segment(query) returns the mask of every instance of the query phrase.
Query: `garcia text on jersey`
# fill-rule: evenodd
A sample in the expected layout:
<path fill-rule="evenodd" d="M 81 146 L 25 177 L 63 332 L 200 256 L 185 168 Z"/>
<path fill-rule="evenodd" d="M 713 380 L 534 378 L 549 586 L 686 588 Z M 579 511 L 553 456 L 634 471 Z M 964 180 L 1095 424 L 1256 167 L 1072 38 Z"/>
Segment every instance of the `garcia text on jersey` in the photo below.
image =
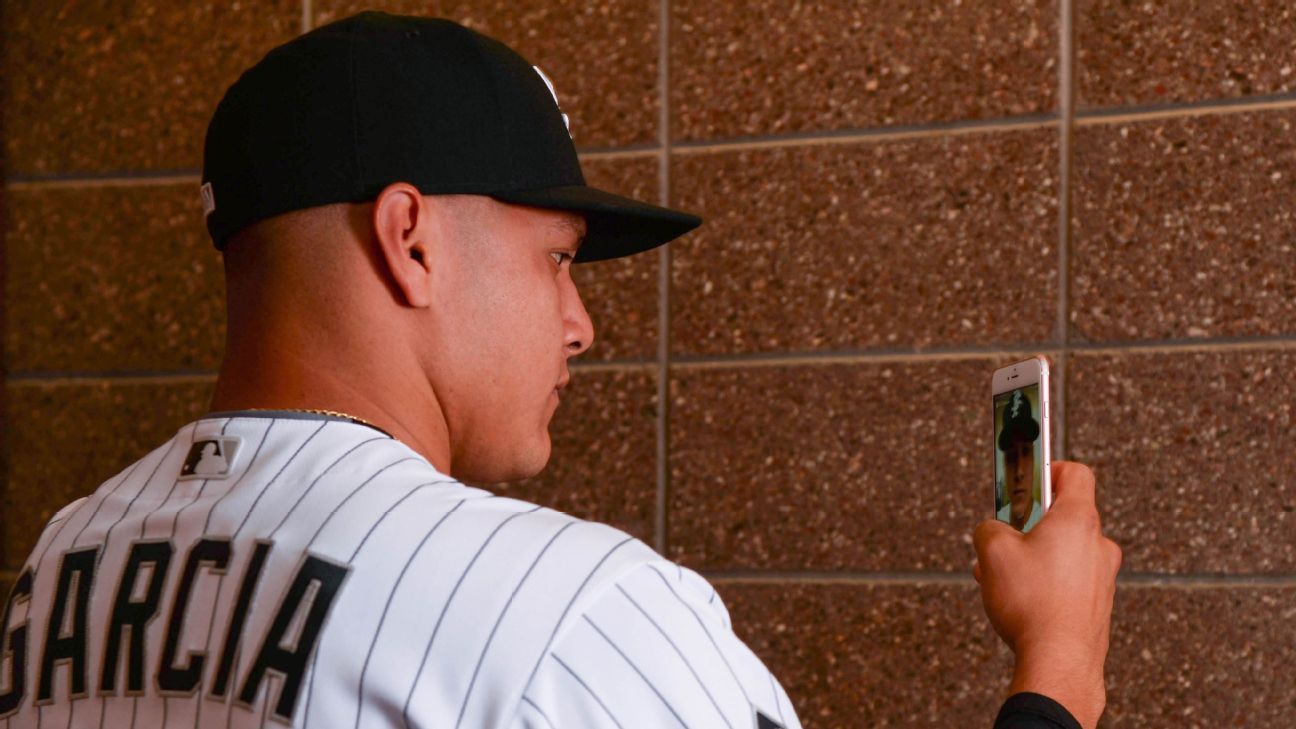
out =
<path fill-rule="evenodd" d="M 278 696 L 264 698 L 272 703 L 270 715 L 284 722 L 291 721 L 303 678 L 329 611 L 350 569 L 315 555 L 305 555 L 279 597 L 278 608 L 252 644 L 242 645 L 252 602 L 274 598 L 260 593 L 263 568 L 274 544 L 258 540 L 247 555 L 224 629 L 214 624 L 205 644 L 213 650 L 214 665 L 204 650 L 184 650 L 186 631 L 205 631 L 208 611 L 195 618 L 194 588 L 204 574 L 222 581 L 235 557 L 230 539 L 208 538 L 193 543 L 179 560 L 173 542 L 162 540 L 134 541 L 119 575 L 96 575 L 100 546 L 71 550 L 60 555 L 49 615 L 33 615 L 11 627 L 17 606 L 30 599 L 36 575 L 29 567 L 17 578 L 5 605 L 0 648 L 0 718 L 20 708 L 34 678 L 35 704 L 53 703 L 58 684 L 68 693 L 59 700 L 74 700 L 95 695 L 138 696 L 145 692 L 145 680 L 153 680 L 160 695 L 191 696 L 202 690 L 207 699 L 223 702 L 229 699 L 251 709 L 269 673 L 280 677 Z M 89 635 L 92 592 L 105 589 L 111 592 L 107 635 Z M 171 595 L 160 640 L 149 641 L 149 625 L 162 615 L 164 594 Z M 236 674 L 236 658 L 241 651 L 255 650 L 254 657 L 240 676 Z M 102 656 L 97 666 L 88 665 L 91 655 Z M 102 641 L 95 651 L 88 650 L 91 641 Z M 217 606 L 208 604 L 202 609 L 213 612 Z"/>

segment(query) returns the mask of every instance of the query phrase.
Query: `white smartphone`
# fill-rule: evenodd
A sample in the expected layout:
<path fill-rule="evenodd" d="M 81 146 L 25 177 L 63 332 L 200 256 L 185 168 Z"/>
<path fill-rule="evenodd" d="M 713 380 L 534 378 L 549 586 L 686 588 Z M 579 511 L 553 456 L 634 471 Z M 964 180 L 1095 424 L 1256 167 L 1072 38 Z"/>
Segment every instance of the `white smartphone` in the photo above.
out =
<path fill-rule="evenodd" d="M 1052 504 L 1049 411 L 1049 363 L 1042 355 L 995 370 L 992 377 L 992 407 L 994 471 L 994 506 L 996 517 L 1024 532 L 1032 529 Z"/>

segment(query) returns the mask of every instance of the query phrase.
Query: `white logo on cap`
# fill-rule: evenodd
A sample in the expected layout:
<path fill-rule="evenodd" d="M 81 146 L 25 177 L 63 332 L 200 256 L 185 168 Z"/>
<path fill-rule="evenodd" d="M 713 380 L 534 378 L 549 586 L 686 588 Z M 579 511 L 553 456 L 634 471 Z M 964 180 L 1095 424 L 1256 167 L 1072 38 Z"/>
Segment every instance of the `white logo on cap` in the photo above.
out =
<path fill-rule="evenodd" d="M 552 95 L 556 105 L 561 113 L 561 106 L 556 93 L 554 85 L 546 74 L 537 66 L 532 66 L 541 78 Z M 570 138 L 571 136 L 569 118 L 566 113 L 562 113 L 561 116 Z"/>
<path fill-rule="evenodd" d="M 209 182 L 203 184 L 200 189 L 200 195 L 204 213 L 204 217 L 209 216 L 215 209 L 214 193 L 211 182 Z"/>

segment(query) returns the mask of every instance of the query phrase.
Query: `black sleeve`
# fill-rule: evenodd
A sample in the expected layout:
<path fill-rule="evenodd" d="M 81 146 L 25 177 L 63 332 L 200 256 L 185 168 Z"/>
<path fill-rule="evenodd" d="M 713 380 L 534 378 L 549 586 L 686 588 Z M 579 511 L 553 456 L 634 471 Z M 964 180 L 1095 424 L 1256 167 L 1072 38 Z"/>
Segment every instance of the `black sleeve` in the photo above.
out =
<path fill-rule="evenodd" d="M 1027 692 L 1022 692 L 1010 696 L 1003 705 L 995 721 L 994 729 L 1082 729 L 1079 723 L 1067 710 L 1054 700 L 1039 694 Z"/>

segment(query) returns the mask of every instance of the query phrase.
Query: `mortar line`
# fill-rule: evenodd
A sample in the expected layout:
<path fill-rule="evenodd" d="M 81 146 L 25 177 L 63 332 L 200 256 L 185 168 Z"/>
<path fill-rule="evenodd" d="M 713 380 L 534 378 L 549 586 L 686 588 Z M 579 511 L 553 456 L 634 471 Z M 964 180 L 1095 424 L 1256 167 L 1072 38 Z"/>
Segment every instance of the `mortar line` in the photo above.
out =
<path fill-rule="evenodd" d="M 669 489 L 669 465 L 670 409 L 669 388 L 670 366 L 670 301 L 671 259 L 670 244 L 658 248 L 658 333 L 656 394 L 658 403 L 655 424 L 655 446 L 656 477 L 654 527 L 654 548 L 663 556 L 667 554 L 667 544 Z M 670 105 L 669 46 L 670 11 L 669 0 L 660 0 L 658 9 L 659 43 L 658 93 L 659 97 L 658 122 L 658 201 L 663 206 L 670 206 Z"/>
<path fill-rule="evenodd" d="M 1063 122 L 1061 114 L 1038 114 L 989 119 L 787 133 L 678 142 L 674 146 L 676 154 L 686 154 L 820 144 L 842 144 L 906 140 L 1025 130 L 1058 126 Z M 1230 114 L 1296 108 L 1296 93 L 1237 99 L 1217 99 L 1173 105 L 1138 105 L 1075 112 L 1073 91 L 1071 95 L 1070 120 L 1071 125 L 1087 126 L 1169 118 L 1187 118 L 1217 114 Z M 1074 62 L 1070 66 L 1070 84 L 1074 89 Z M 1070 53 L 1074 56 L 1074 42 L 1069 40 Z"/>
<path fill-rule="evenodd" d="M 1190 352 L 1213 353 L 1264 350 L 1284 350 L 1296 348 L 1296 336 L 1288 335 L 1152 340 L 1128 342 L 1071 343 L 1068 349 L 1071 353 L 1098 354 L 1165 354 Z"/>
<path fill-rule="evenodd" d="M 1143 122 L 1157 120 L 1272 111 L 1296 108 L 1296 92 L 1270 95 L 1246 97 L 1235 99 L 1217 99 L 1173 105 L 1149 105 L 1105 108 L 1082 111 L 1075 115 L 1075 123 L 1083 127 Z"/>
<path fill-rule="evenodd" d="M 1036 348 L 1015 348 L 985 347 L 915 350 L 852 350 L 819 352 L 757 353 L 742 355 L 674 356 L 671 364 L 674 369 L 687 370 L 845 364 L 856 363 L 915 363 L 951 360 L 984 359 L 1031 356 L 1036 353 L 1053 353 L 1057 345 L 1041 345 Z"/>
<path fill-rule="evenodd" d="M 920 363 L 947 360 L 990 359 L 1047 354 L 1056 355 L 1062 351 L 1056 342 L 1039 341 L 1035 343 L 939 348 L 905 349 L 842 350 L 818 352 L 785 352 L 724 355 L 673 355 L 671 366 L 676 369 L 698 369 L 863 363 Z M 1223 338 L 1208 340 L 1167 340 L 1158 342 L 1072 343 L 1067 350 L 1069 355 L 1080 353 L 1095 355 L 1119 354 L 1223 353 L 1228 352 L 1296 349 L 1296 337 L 1284 336 L 1275 337 Z"/>
<path fill-rule="evenodd" d="M 5 189 L 11 192 L 45 189 L 132 187 L 175 185 L 183 184 L 197 186 L 201 181 L 201 171 L 168 171 L 163 173 L 112 173 L 116 176 L 80 176 L 16 179 L 6 182 Z"/>
<path fill-rule="evenodd" d="M 655 142 L 650 144 L 639 144 L 620 146 L 578 148 L 577 152 L 580 159 L 628 159 L 639 158 L 644 159 L 657 157 L 663 152 L 660 143 Z"/>
<path fill-rule="evenodd" d="M 301 18 L 300 31 L 303 35 L 312 29 L 313 23 L 312 0 L 302 0 L 302 9 Z"/>
<path fill-rule="evenodd" d="M 596 373 L 609 373 L 642 372 L 654 370 L 660 365 L 655 357 L 653 359 L 641 360 L 623 360 L 593 361 L 585 363 L 574 361 L 569 364 L 569 368 L 573 371 Z"/>
<path fill-rule="evenodd" d="M 971 572 L 876 571 L 754 570 L 698 570 L 702 575 L 715 584 L 831 584 L 868 585 L 977 584 Z M 1248 588 L 1296 588 L 1296 575 L 1235 575 L 1215 573 L 1196 574 L 1144 573 L 1122 573 L 1117 576 L 1117 585 L 1150 588 L 1223 589 Z"/>
<path fill-rule="evenodd" d="M 1059 123 L 1054 115 L 1032 115 L 997 119 L 836 130 L 679 142 L 673 145 L 677 154 L 695 154 L 775 148 L 915 140 L 1049 128 Z"/>
<path fill-rule="evenodd" d="M 173 372 L 112 372 L 72 373 L 64 372 L 8 374 L 6 383 L 16 387 L 85 385 L 109 383 L 116 385 L 153 385 L 186 384 L 213 381 L 219 372 L 212 371 Z"/>
<path fill-rule="evenodd" d="M 1054 383 L 1057 389 L 1057 405 L 1053 413 L 1056 442 L 1051 450 L 1064 460 L 1067 455 L 1066 427 L 1067 399 L 1066 374 L 1070 350 L 1069 299 L 1070 288 L 1069 253 L 1071 238 L 1071 180 L 1075 90 L 1074 81 L 1074 9 L 1072 0 L 1061 0 L 1059 7 L 1061 15 L 1059 26 L 1059 92 L 1060 114 L 1059 137 L 1059 180 L 1057 300 L 1056 338 L 1061 342 L 1062 350 L 1057 362 L 1058 373 Z"/>

